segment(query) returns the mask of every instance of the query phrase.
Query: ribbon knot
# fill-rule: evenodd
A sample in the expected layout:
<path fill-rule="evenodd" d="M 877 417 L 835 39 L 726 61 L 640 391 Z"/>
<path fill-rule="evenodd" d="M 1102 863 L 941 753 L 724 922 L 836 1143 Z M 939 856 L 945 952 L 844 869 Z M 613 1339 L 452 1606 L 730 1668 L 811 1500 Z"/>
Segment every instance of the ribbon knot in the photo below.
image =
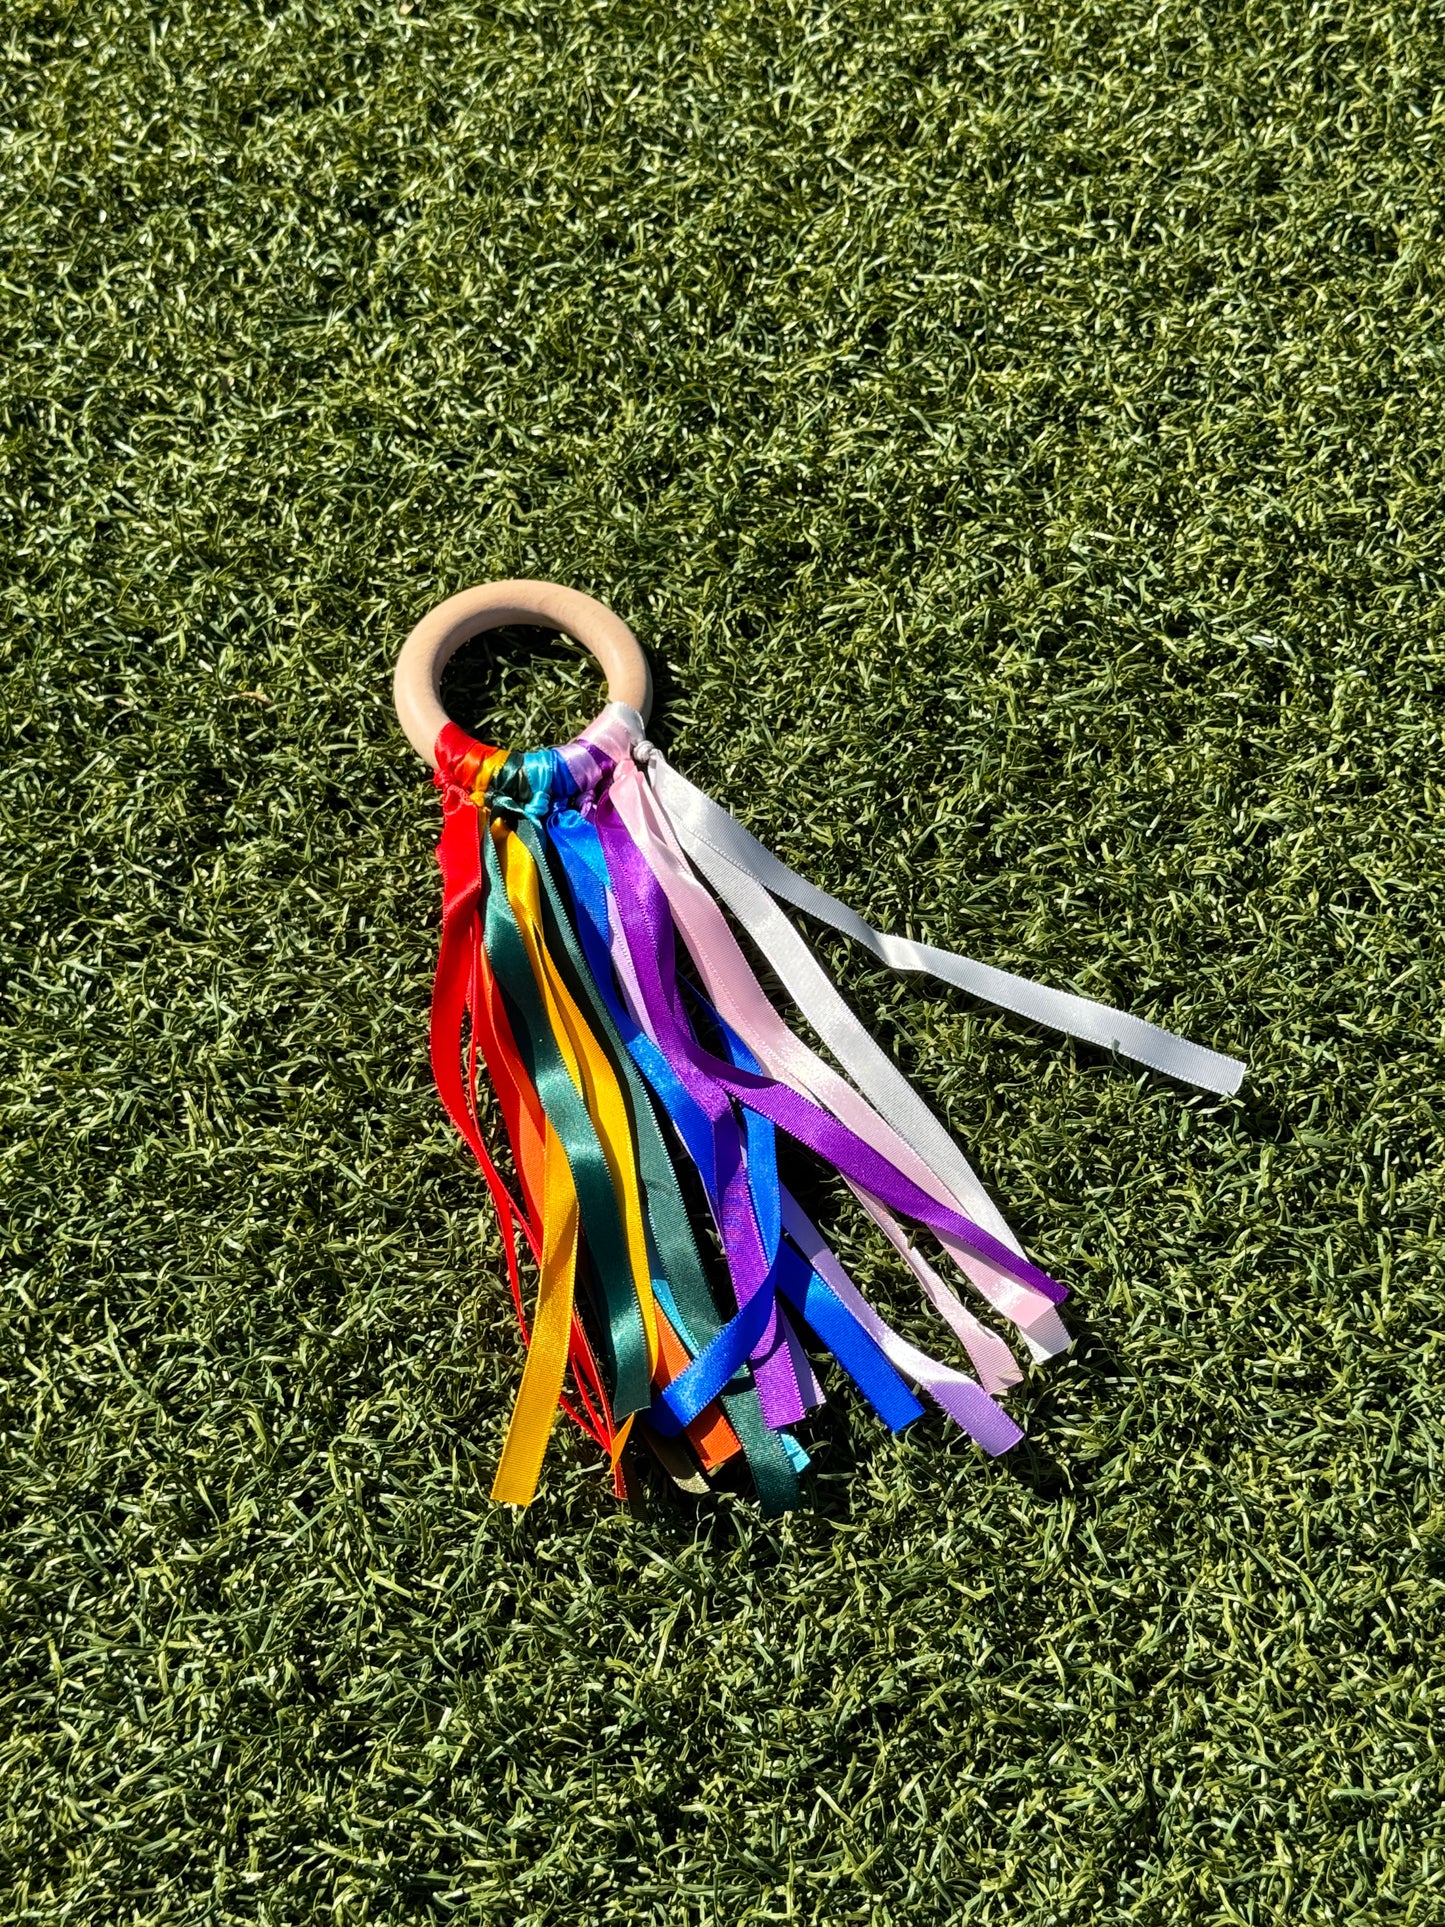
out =
<path fill-rule="evenodd" d="M 448 818 L 472 801 L 472 787 L 469 781 L 464 781 L 456 771 L 438 767 L 433 776 L 433 782 L 440 795 L 444 818 Z"/>
<path fill-rule="evenodd" d="M 435 768 L 432 781 L 442 796 L 444 810 L 449 813 L 457 807 L 459 801 L 467 800 L 485 762 L 498 753 L 474 739 L 450 721 L 439 734 L 435 747 Z"/>

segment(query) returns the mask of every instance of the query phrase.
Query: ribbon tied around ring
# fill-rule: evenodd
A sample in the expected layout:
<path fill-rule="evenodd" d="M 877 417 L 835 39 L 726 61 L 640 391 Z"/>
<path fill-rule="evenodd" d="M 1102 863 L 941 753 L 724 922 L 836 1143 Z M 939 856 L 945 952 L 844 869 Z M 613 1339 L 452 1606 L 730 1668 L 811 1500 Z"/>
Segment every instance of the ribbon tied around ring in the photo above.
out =
<path fill-rule="evenodd" d="M 893 969 L 923 972 L 1018 1015 L 1222 1096 L 1238 1090 L 1244 1065 L 1125 1013 L 928 945 L 883 933 L 784 865 L 646 739 L 646 660 L 610 610 L 552 584 L 504 583 L 451 599 L 414 630 L 397 670 L 397 710 L 443 791 L 443 922 L 432 1008 L 431 1057 L 441 1099 L 483 1172 L 502 1226 L 504 1257 L 527 1354 L 492 1488 L 495 1499 L 525 1506 L 534 1497 L 557 1410 L 567 1411 L 604 1451 L 621 1495 L 624 1447 L 635 1430 L 679 1483 L 696 1490 L 724 1469 L 745 1468 L 768 1515 L 794 1507 L 808 1457 L 796 1429 L 825 1398 L 816 1360 L 830 1362 L 890 1431 L 912 1424 L 930 1402 L 992 1456 L 1022 1437 L 1002 1400 L 1020 1378 L 1019 1351 L 1040 1362 L 1066 1349 L 1065 1288 L 1030 1260 L 950 1132 L 852 1013 L 788 910 L 845 934 Z M 439 666 L 460 634 L 539 615 L 578 636 L 605 662 L 614 699 L 570 744 L 511 754 L 471 739 L 439 710 Z M 868 1302 L 780 1173 L 779 1136 L 837 1173 L 898 1255 L 958 1349 L 953 1361 L 923 1352 Z M 765 989 L 736 931 L 770 969 L 828 1055 L 807 1044 Z M 530 1316 L 522 1288 L 518 1240 L 538 1274 Z M 509 1152 L 505 1176 L 488 1145 L 498 1115 Z M 482 1103 L 479 1067 L 489 1074 L 496 1104 Z"/>

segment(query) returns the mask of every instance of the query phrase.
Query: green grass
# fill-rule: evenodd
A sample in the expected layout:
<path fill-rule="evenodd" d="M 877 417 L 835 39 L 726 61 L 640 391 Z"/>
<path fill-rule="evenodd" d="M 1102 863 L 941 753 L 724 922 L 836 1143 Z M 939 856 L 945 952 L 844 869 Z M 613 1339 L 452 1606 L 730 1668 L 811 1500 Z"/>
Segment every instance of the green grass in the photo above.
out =
<path fill-rule="evenodd" d="M 69 7 L 10 0 L 0 81 L 0 478 L 3 482 L 5 1072 L 3 1922 L 362 1923 L 1430 1923 L 1445 1917 L 1441 1259 L 1445 497 L 1445 14 L 1424 4 L 761 0 Z M 485 1500 L 519 1354 L 482 1191 L 429 1088 L 424 1032 L 438 905 L 434 799 L 388 708 L 391 658 L 417 615 L 467 582 L 518 573 L 574 582 L 631 619 L 657 666 L 657 740 L 786 858 L 877 921 L 1123 1004 L 1251 1060 L 1240 1100 L 1214 1104 L 825 944 L 850 995 L 949 1118 L 1040 1261 L 1072 1285 L 1077 1350 L 1019 1390 L 1029 1445 L 995 1465 L 933 1420 L 892 1441 L 841 1386 L 809 1437 L 808 1512 L 770 1525 L 738 1496 L 614 1505 L 590 1447 L 559 1432 L 538 1505 L 518 1516 Z M 458 698 L 507 742 L 560 739 L 597 704 L 587 660 L 514 634 L 472 657 Z M 826 1187 L 827 1219 L 875 1298 L 923 1333 L 897 1266 Z"/>

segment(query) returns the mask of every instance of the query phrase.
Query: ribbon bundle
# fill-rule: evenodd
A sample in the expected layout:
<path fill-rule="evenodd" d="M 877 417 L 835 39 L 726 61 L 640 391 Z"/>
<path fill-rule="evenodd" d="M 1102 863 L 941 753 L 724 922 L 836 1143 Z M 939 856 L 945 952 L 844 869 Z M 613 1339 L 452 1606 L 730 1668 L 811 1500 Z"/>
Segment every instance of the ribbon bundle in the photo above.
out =
<path fill-rule="evenodd" d="M 999 1005 L 1223 1095 L 1237 1089 L 1244 1067 L 1139 1020 L 924 945 L 882 935 L 785 867 L 649 745 L 636 711 L 616 702 L 569 745 L 515 755 L 485 747 L 449 723 L 436 741 L 445 908 L 432 1014 L 431 1055 L 440 1097 L 483 1171 L 501 1221 L 510 1285 L 528 1350 L 492 1493 L 499 1501 L 530 1503 L 559 1405 L 603 1447 L 622 1494 L 621 1451 L 634 1424 L 681 1483 L 741 1458 L 769 1515 L 793 1507 L 807 1456 L 791 1429 L 825 1397 L 799 1331 L 805 1326 L 891 1430 L 921 1415 L 920 1391 L 993 1455 L 1022 1436 L 998 1400 L 1021 1376 L 1009 1344 L 976 1316 L 913 1243 L 903 1221 L 928 1229 L 971 1290 L 1038 1360 L 1067 1349 L 1062 1286 L 1030 1262 L 952 1138 L 849 1010 L 778 900 L 851 935 L 896 969 L 928 971 Z M 971 1372 L 933 1359 L 902 1338 L 868 1304 L 778 1173 L 779 1130 L 840 1173 L 960 1343 Z M 760 984 L 720 905 L 726 905 L 837 1061 L 831 1065 L 790 1029 Z M 510 1144 L 515 1192 L 487 1151 L 478 1099 L 478 1060 L 491 1076 Z M 714 1290 L 694 1226 L 705 1213 L 714 1228 L 727 1288 Z M 522 1298 L 518 1233 L 540 1275 L 530 1327 Z"/>

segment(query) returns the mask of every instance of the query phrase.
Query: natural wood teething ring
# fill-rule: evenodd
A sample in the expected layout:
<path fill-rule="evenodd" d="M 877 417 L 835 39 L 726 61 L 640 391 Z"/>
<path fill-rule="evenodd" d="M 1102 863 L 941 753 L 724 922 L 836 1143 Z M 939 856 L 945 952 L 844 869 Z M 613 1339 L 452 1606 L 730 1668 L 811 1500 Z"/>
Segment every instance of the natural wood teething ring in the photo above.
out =
<path fill-rule="evenodd" d="M 630 628 L 605 605 L 579 591 L 540 580 L 504 580 L 468 588 L 440 603 L 418 622 L 402 647 L 394 674 L 394 703 L 403 731 L 421 758 L 434 767 L 437 736 L 449 720 L 440 700 L 441 671 L 458 649 L 474 636 L 508 624 L 533 624 L 561 630 L 583 645 L 599 661 L 606 675 L 609 701 L 629 705 L 647 722 L 651 701 L 651 679 L 646 657 Z"/>

